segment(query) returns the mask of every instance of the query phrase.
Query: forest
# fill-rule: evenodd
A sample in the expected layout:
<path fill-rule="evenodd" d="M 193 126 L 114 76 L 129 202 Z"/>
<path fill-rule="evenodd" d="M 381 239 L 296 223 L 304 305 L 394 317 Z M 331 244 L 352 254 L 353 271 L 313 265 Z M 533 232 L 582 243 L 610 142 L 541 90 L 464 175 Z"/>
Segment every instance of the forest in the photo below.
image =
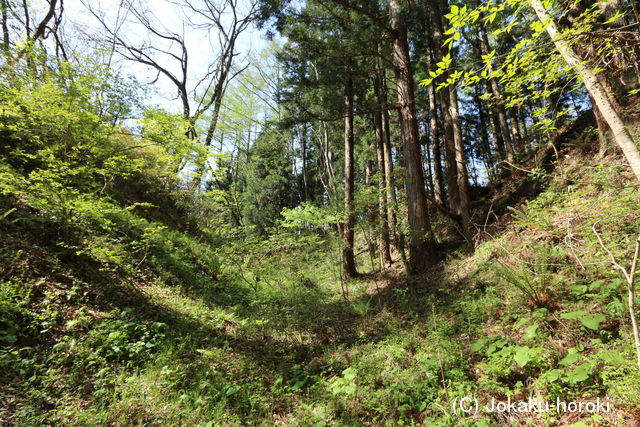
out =
<path fill-rule="evenodd" d="M 0 424 L 10 426 L 158 425 L 443 426 L 631 426 L 640 424 L 640 342 L 636 289 L 640 241 L 640 3 L 627 0 L 0 0 Z"/>

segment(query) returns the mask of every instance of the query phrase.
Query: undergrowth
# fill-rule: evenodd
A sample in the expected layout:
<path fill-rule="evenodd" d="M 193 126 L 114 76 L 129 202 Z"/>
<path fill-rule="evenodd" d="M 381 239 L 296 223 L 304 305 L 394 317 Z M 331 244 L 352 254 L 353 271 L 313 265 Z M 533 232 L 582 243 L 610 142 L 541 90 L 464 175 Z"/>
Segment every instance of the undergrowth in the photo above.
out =
<path fill-rule="evenodd" d="M 485 231 L 474 254 L 455 253 L 429 273 L 405 281 L 399 261 L 386 272 L 369 271 L 369 254 L 360 253 L 361 278 L 341 281 L 339 241 L 331 236 L 335 215 L 330 212 L 285 212 L 285 220 L 267 240 L 226 225 L 220 198 L 191 195 L 156 184 L 180 180 L 166 154 L 173 149 L 192 153 L 188 140 L 178 147 L 158 145 L 126 154 L 135 141 L 108 128 L 92 109 L 90 98 L 65 110 L 68 100 L 54 81 L 31 90 L 4 93 L 2 147 L 12 161 L 0 160 L 0 264 L 0 421 L 22 425 L 239 425 L 243 424 L 358 425 L 493 425 L 497 423 L 563 424 L 571 422 L 625 424 L 640 414 L 640 375 L 636 368 L 621 278 L 611 267 L 591 229 L 595 225 L 618 260 L 629 259 L 640 224 L 639 197 L 632 178 L 617 158 L 595 159 L 577 155 L 564 158 L 552 175 L 533 177 L 545 189 L 537 198 L 514 208 L 495 235 Z M 612 402 L 612 412 L 581 415 L 555 412 L 524 414 L 518 419 L 496 413 L 461 414 L 454 408 L 463 396 L 488 404 L 493 399 L 582 401 L 600 399 Z M 27 132 L 45 123 L 61 123 L 40 133 L 48 140 L 45 148 Z M 146 116 L 147 139 L 156 142 L 164 133 L 153 131 L 154 114 Z M 41 109 L 43 99 L 57 99 L 59 109 Z M 65 141 L 74 139 L 78 152 L 68 151 Z"/>

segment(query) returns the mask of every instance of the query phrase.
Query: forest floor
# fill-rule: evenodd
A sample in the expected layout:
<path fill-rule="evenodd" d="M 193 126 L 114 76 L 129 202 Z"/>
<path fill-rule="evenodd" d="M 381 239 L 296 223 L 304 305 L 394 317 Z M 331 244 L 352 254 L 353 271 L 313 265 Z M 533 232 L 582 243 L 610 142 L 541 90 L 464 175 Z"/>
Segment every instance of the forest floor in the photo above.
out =
<path fill-rule="evenodd" d="M 281 268 L 252 286 L 223 280 L 175 285 L 151 270 L 120 281 L 90 265 L 77 265 L 39 241 L 36 233 L 4 225 L 2 255 L 7 269 L 4 276 L 19 277 L 2 283 L 2 303 L 15 312 L 15 330 L 5 329 L 4 341 L 13 345 L 3 348 L 0 358 L 5 373 L 0 394 L 0 423 L 23 425 L 339 425 L 633 425 L 640 417 L 640 375 L 633 361 L 635 357 L 620 275 L 612 269 L 593 232 L 594 225 L 622 263 L 629 258 L 640 223 L 640 198 L 631 175 L 617 155 L 599 158 L 579 154 L 583 147 L 568 146 L 561 151 L 557 169 L 550 173 L 540 166 L 503 186 L 492 198 L 476 202 L 479 242 L 472 254 L 465 247 L 449 252 L 433 270 L 407 280 L 400 262 L 383 272 L 366 270 L 368 254 L 361 254 L 362 277 L 345 283 L 339 280 L 331 251 L 291 254 L 295 269 Z M 609 411 L 489 412 L 481 408 L 495 401 L 526 401 L 531 398 L 546 402 L 610 402 Z M 459 401 L 467 396 L 482 405 L 477 413 L 461 414 Z"/>

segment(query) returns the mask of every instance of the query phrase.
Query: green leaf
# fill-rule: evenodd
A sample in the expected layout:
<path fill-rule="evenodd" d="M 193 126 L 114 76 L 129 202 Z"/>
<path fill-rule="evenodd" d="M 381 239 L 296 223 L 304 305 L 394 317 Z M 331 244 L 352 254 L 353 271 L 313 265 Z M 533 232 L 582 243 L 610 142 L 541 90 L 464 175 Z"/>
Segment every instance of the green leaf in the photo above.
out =
<path fill-rule="evenodd" d="M 523 367 L 531 361 L 532 357 L 531 352 L 529 347 L 525 346 L 520 346 L 522 347 L 518 347 L 514 355 L 514 361 L 521 367 Z"/>
<path fill-rule="evenodd" d="M 507 344 L 506 340 L 500 339 L 498 339 L 488 346 L 486 353 L 489 355 L 493 353 L 498 349 L 503 347 Z"/>
<path fill-rule="evenodd" d="M 589 285 L 589 291 L 593 291 L 601 287 L 605 282 L 604 280 L 599 280 Z"/>
<path fill-rule="evenodd" d="M 557 381 L 559 377 L 563 374 L 563 371 L 559 369 L 554 369 L 545 373 L 545 377 L 548 381 L 553 382 Z"/>
<path fill-rule="evenodd" d="M 490 340 L 489 338 L 479 338 L 473 345 L 472 343 L 471 350 L 474 351 L 479 351 L 482 349 L 483 349 L 487 342 L 491 341 Z"/>
<path fill-rule="evenodd" d="M 539 323 L 535 323 L 525 329 L 525 334 L 524 332 L 525 339 L 530 340 L 534 339 L 537 335 L 537 331 L 539 327 Z"/>
<path fill-rule="evenodd" d="M 529 318 L 522 318 L 512 326 L 515 328 L 519 328 L 523 326 L 529 322 L 530 322 L 531 319 Z"/>
<path fill-rule="evenodd" d="M 593 366 L 589 363 L 585 363 L 576 367 L 573 371 L 567 374 L 566 379 L 570 384 L 574 384 L 585 381 L 589 379 L 591 375 L 593 370 Z"/>
<path fill-rule="evenodd" d="M 622 367 L 627 363 L 626 361 L 620 352 L 616 350 L 600 350 L 594 357 L 598 358 L 603 361 L 607 364 L 611 366 Z"/>
<path fill-rule="evenodd" d="M 585 285 L 570 285 L 569 288 L 572 294 L 577 295 L 575 296 L 580 296 L 584 294 L 588 291 L 589 288 Z"/>
<path fill-rule="evenodd" d="M 585 316 L 580 319 L 581 323 L 586 327 L 593 330 L 597 330 L 600 329 L 600 323 L 607 319 L 605 318 L 607 317 L 602 314 L 597 314 L 599 315 L 589 315 Z"/>
<path fill-rule="evenodd" d="M 566 313 L 562 313 L 560 316 L 561 318 L 569 320 L 575 320 L 585 316 L 589 314 L 587 311 L 581 310 L 579 311 L 572 312 Z"/>
<path fill-rule="evenodd" d="M 353 368 L 347 368 L 342 372 L 345 379 L 351 381 L 355 379 L 357 375 L 358 372 L 357 369 Z"/>
<path fill-rule="evenodd" d="M 571 348 L 567 353 L 563 359 L 562 359 L 557 363 L 561 366 L 569 366 L 574 364 L 580 360 L 581 358 L 580 354 L 577 352 L 575 348 Z"/>

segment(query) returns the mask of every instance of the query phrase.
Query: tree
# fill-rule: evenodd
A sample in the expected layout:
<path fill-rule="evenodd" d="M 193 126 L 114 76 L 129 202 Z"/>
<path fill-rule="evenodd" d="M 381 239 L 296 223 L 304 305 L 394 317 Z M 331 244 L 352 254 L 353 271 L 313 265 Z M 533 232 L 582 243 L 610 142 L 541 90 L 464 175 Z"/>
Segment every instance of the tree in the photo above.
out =
<path fill-rule="evenodd" d="M 270 123 L 258 137 L 250 152 L 250 157 L 243 174 L 246 181 L 241 197 L 242 205 L 242 214 L 246 225 L 253 226 L 258 234 L 265 234 L 269 228 L 273 226 L 279 217 L 283 207 L 290 207 L 290 198 L 289 185 L 291 181 L 291 173 L 288 158 L 288 143 L 290 136 Z"/>
<path fill-rule="evenodd" d="M 569 43 L 563 38 L 554 21 L 540 0 L 529 0 L 529 3 L 536 13 L 540 21 L 544 25 L 556 48 L 568 65 L 572 67 L 582 80 L 586 88 L 599 109 L 600 113 L 611 129 L 616 142 L 623 152 L 634 174 L 640 181 L 640 152 L 634 142 L 629 131 L 616 111 L 611 100 L 593 72 L 576 54 Z"/>
<path fill-rule="evenodd" d="M 122 34 L 120 17 L 113 23 L 93 5 L 88 5 L 89 10 L 102 26 L 106 33 L 105 43 L 110 44 L 124 58 L 150 67 L 174 85 L 181 103 L 183 117 L 193 125 L 187 133 L 193 139 L 197 139 L 196 124 L 209 112 L 207 131 L 204 136 L 203 143 L 205 149 L 195 161 L 195 170 L 191 183 L 193 189 L 198 188 L 202 184 L 211 145 L 218 122 L 222 100 L 229 83 L 247 67 L 240 67 L 234 71 L 234 59 L 238 56 L 237 47 L 238 38 L 254 20 L 256 15 L 256 2 L 250 2 L 246 5 L 240 6 L 237 0 L 223 0 L 219 2 L 212 0 L 185 0 L 174 4 L 192 13 L 194 17 L 180 21 L 182 35 L 176 28 L 176 23 L 168 24 L 154 15 L 144 3 L 133 1 L 126 3 L 126 12 L 133 17 L 134 25 L 143 28 L 150 42 L 129 39 Z M 217 33 L 218 49 L 210 59 L 207 71 L 204 75 L 196 78 L 190 73 L 190 49 L 186 43 L 184 35 L 187 28 L 194 30 L 204 30 L 207 36 Z M 195 106 L 191 104 L 197 99 Z"/>
<path fill-rule="evenodd" d="M 410 256 L 409 265 L 411 273 L 416 273 L 435 263 L 436 259 L 435 246 L 425 195 L 425 185 L 416 114 L 413 75 L 410 60 L 406 23 L 398 0 L 390 0 L 389 7 L 389 15 L 391 31 L 393 57 L 396 79 L 396 86 L 400 124 L 403 141 L 403 151 L 406 170 L 407 174 L 406 183 L 408 219 L 410 229 L 409 240 L 409 248 Z"/>
<path fill-rule="evenodd" d="M 343 274 L 345 278 L 352 278 L 358 275 L 356 268 L 354 253 L 354 231 L 355 223 L 354 200 L 354 148 L 355 142 L 354 138 L 353 93 L 353 78 L 350 74 L 350 70 L 346 70 L 344 105 L 345 103 L 344 135 L 344 200 L 345 220 L 342 226 L 343 250 Z"/>

